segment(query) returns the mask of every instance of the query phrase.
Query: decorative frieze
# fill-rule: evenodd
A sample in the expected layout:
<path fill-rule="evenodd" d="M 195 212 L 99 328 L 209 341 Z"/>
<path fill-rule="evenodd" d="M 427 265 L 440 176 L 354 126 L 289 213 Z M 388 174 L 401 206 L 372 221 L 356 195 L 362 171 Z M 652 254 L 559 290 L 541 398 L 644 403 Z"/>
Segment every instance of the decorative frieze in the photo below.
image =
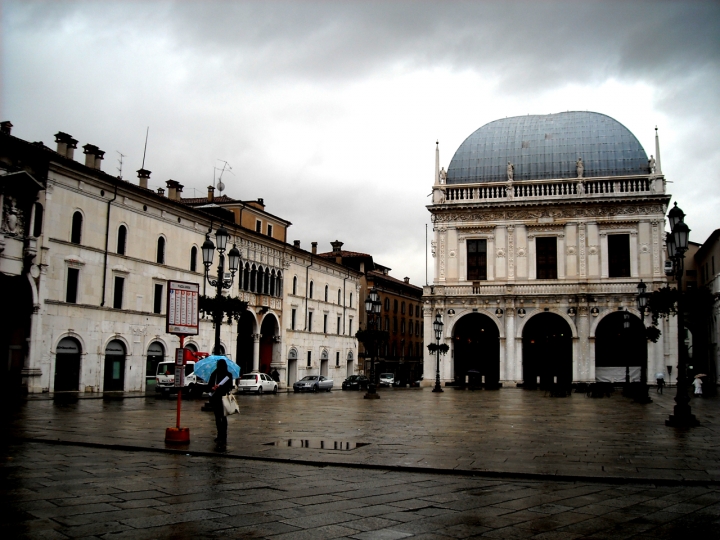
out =
<path fill-rule="evenodd" d="M 566 208 L 518 209 L 456 212 L 448 211 L 432 215 L 432 222 L 480 222 L 514 220 L 536 220 L 549 217 L 556 219 L 591 218 L 596 218 L 633 215 L 664 214 L 663 204 L 648 204 L 646 205 L 610 205 L 584 206 L 574 206 Z"/>

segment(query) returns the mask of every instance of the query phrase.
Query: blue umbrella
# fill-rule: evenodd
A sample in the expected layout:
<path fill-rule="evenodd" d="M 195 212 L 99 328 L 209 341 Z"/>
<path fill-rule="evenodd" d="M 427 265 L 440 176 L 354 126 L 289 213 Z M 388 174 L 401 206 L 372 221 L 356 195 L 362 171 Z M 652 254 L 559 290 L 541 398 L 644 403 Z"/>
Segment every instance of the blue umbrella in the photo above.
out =
<path fill-rule="evenodd" d="M 233 378 L 240 378 L 240 367 L 226 356 L 218 355 L 216 356 L 209 356 L 197 362 L 194 368 L 194 373 L 199 377 L 205 381 L 209 381 L 212 374 L 216 369 L 218 360 L 225 360 L 228 370 Z"/>

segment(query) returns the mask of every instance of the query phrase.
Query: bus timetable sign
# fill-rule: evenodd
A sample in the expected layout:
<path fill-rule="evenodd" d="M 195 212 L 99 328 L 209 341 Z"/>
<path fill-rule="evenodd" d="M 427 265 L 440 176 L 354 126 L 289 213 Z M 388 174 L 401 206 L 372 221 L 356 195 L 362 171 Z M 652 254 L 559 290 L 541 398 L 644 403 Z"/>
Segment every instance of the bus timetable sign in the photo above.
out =
<path fill-rule="evenodd" d="M 198 326 L 198 310 L 199 285 L 195 283 L 167 280 L 168 289 L 166 323 L 167 333 L 171 334 L 190 335 L 196 335 L 199 333 Z"/>

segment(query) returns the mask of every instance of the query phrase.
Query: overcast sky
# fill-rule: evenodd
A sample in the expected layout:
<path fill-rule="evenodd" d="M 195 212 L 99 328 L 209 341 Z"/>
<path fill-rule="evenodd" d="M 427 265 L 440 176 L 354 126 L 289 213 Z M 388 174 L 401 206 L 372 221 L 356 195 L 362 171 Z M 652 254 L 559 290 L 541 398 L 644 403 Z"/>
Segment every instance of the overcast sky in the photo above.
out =
<path fill-rule="evenodd" d="M 264 198 L 267 211 L 293 222 L 287 240 L 299 239 L 307 250 L 317 240 L 321 251 L 329 251 L 332 239 L 345 242 L 344 249 L 371 253 L 398 278 L 409 276 L 414 284 L 425 284 L 425 234 L 434 168 L 435 141 L 440 140 L 441 164 L 446 168 L 461 141 L 485 123 L 507 116 L 586 110 L 607 114 L 630 128 L 649 154 L 654 154 L 654 127 L 660 128 L 662 165 L 673 197 L 688 215 L 692 241 L 703 242 L 720 223 L 720 148 L 720 2 L 607 1 L 453 2 L 232 1 L 173 2 L 137 1 L 39 2 L 2 0 L 0 119 L 14 122 L 13 135 L 54 147 L 53 133 L 64 131 L 107 152 L 102 169 L 116 175 L 118 152 L 125 154 L 123 177 L 134 182 L 141 164 L 146 127 L 150 128 L 145 168 L 152 170 L 151 187 L 162 187 L 169 178 L 186 185 L 184 196 L 203 195 L 222 159 L 233 167 L 224 177 L 227 195 L 244 200 Z"/>

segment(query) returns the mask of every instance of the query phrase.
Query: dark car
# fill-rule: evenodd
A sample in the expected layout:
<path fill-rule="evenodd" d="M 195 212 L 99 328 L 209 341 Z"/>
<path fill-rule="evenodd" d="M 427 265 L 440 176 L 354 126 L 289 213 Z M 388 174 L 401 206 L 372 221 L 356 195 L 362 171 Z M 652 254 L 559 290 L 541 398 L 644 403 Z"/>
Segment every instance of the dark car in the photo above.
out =
<path fill-rule="evenodd" d="M 356 390 L 367 389 L 369 384 L 369 380 L 366 376 L 362 375 L 352 375 L 344 380 L 342 384 L 342 390 Z"/>

